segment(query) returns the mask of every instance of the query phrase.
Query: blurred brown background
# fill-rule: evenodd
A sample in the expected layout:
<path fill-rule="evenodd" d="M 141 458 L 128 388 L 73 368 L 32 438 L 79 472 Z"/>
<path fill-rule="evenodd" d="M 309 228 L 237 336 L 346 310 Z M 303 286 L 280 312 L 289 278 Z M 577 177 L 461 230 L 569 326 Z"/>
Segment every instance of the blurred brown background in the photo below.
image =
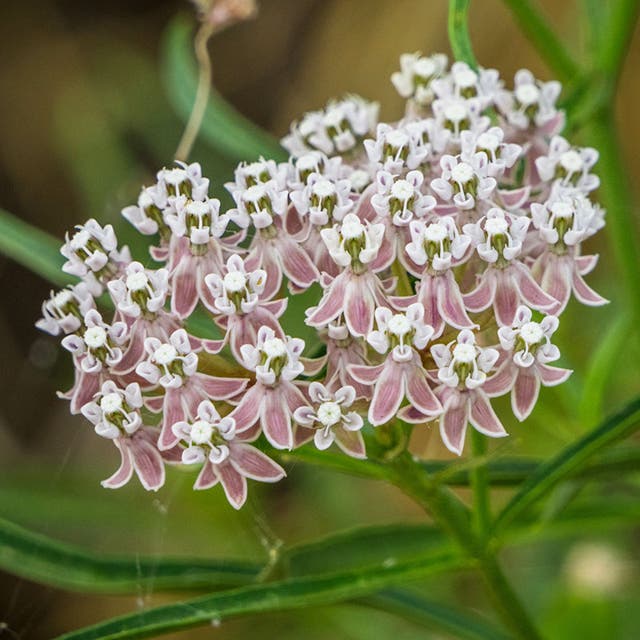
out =
<path fill-rule="evenodd" d="M 0 11 L 0 206 L 61 238 L 67 229 L 93 215 L 102 221 L 117 221 L 121 207 L 135 200 L 140 184 L 171 159 L 183 126 L 166 97 L 159 69 L 159 53 L 164 29 L 176 12 L 191 13 L 191 4 L 174 0 L 98 0 L 90 3 L 71 0 L 3 0 Z M 100 550 L 152 553 L 169 550 L 193 554 L 260 553 L 255 527 L 267 511 L 280 536 L 295 539 L 363 521 L 384 521 L 417 514 L 390 490 L 375 489 L 389 499 L 366 501 L 370 486 L 353 480 L 344 492 L 344 479 L 298 475 L 300 488 L 294 491 L 292 482 L 262 493 L 268 502 L 240 518 L 224 507 L 218 495 L 187 497 L 189 480 L 180 478 L 157 498 L 148 498 L 135 489 L 107 495 L 94 484 L 115 465 L 115 454 L 80 421 L 71 419 L 53 391 L 70 378 L 69 364 L 52 339 L 38 335 L 33 325 L 49 285 L 17 265 L 0 257 L 0 340 L 2 345 L 0 427 L 0 514 L 37 529 Z M 232 28 L 213 40 L 212 51 L 216 87 L 243 113 L 279 137 L 302 111 L 322 106 L 329 97 L 352 91 L 381 102 L 383 119 L 395 119 L 403 108 L 388 79 L 403 51 L 447 52 L 446 0 L 262 0 L 258 19 Z M 0 583 L 0 631 L 0 637 L 43 638 L 137 606 L 133 599 L 75 598 L 6 577 Z M 551 74 L 498 0 L 474 0 L 472 38 L 481 65 L 498 68 L 508 83 L 517 69 L 527 67 L 541 78 L 550 79 Z M 640 175 L 640 121 L 638 117 L 640 40 L 636 34 L 622 80 L 617 106 L 628 169 L 635 189 Z M 315 614 L 331 633 L 326 635 L 300 616 L 273 616 L 262 637 L 295 637 L 301 628 L 311 637 L 360 638 L 366 613 L 330 614 Z M 587 45 L 575 18 L 575 3 L 540 2 L 571 50 L 579 51 Z M 331 522 L 301 522 L 290 514 L 309 507 L 331 511 Z M 417 636 L 390 619 L 376 619 L 377 628 L 406 639 Z M 192 156 L 209 169 L 225 165 L 200 143 Z M 596 281 L 607 296 L 609 250 L 601 239 L 604 255 Z M 251 623 L 226 624 L 218 637 L 244 637 Z M 179 517 L 192 506 L 201 515 L 186 536 Z M 85 506 L 84 519 L 65 507 L 67 498 L 76 498 Z M 481 604 L 462 577 L 453 587 Z M 140 605 L 160 602 L 154 594 L 140 594 Z M 38 507 L 39 519 L 25 505 L 25 494 Z M 540 570 L 537 559 L 524 567 L 528 575 Z M 543 561 L 551 572 L 558 564 L 553 554 Z M 88 473 L 93 484 L 86 486 L 75 481 Z M 212 174 L 216 187 L 230 176 Z M 212 518 L 217 546 L 212 549 Z"/>

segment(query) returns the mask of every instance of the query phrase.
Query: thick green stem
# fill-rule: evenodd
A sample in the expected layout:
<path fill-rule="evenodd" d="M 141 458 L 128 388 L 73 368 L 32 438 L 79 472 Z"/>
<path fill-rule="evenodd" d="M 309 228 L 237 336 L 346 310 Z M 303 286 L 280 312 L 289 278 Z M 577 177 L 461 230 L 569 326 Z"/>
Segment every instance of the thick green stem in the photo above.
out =
<path fill-rule="evenodd" d="M 488 587 L 496 609 L 506 626 L 513 632 L 515 637 L 525 640 L 540 640 L 540 637 L 523 606 L 502 572 L 495 557 L 474 529 L 469 511 L 459 499 L 448 489 L 432 481 L 418 462 L 414 460 L 407 451 L 392 460 L 389 469 L 389 480 L 407 495 L 416 501 L 439 525 L 453 536 L 464 551 L 474 560 Z"/>
<path fill-rule="evenodd" d="M 474 499 L 474 505 L 473 514 L 476 531 L 482 540 L 485 540 L 487 533 L 491 527 L 490 491 L 485 457 L 487 452 L 487 437 L 473 429 L 471 436 L 472 451 L 474 458 L 479 459 L 479 464 L 470 470 L 470 478 Z"/>
<path fill-rule="evenodd" d="M 449 5 L 448 30 L 449 39 L 453 54 L 456 60 L 464 61 L 471 67 L 475 69 L 478 65 L 472 49 L 468 28 L 468 15 L 470 0 L 450 0 Z"/>
<path fill-rule="evenodd" d="M 505 5 L 509 8 L 521 29 L 553 71 L 562 81 L 571 81 L 576 79 L 580 73 L 579 65 L 575 62 L 562 43 L 550 27 L 546 19 L 539 11 L 530 0 L 504 0 Z"/>

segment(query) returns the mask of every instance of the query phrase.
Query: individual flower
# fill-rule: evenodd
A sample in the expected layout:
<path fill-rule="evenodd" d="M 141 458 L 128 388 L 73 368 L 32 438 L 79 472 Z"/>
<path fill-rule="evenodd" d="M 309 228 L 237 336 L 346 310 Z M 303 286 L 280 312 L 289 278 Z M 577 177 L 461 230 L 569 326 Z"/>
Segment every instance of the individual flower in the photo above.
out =
<path fill-rule="evenodd" d="M 234 419 L 229 416 L 221 417 L 212 403 L 208 400 L 203 400 L 199 405 L 193 422 L 180 421 L 173 425 L 174 436 L 186 445 L 182 452 L 182 464 L 203 464 L 193 489 L 207 489 L 220 483 L 230 504 L 236 509 L 241 508 L 246 501 L 247 493 L 247 478 L 263 482 L 275 483 L 286 475 L 282 468 L 258 449 L 238 439 Z"/>
<path fill-rule="evenodd" d="M 291 191 L 291 202 L 301 217 L 307 218 L 311 225 L 322 227 L 342 220 L 347 213 L 353 208 L 354 202 L 350 199 L 351 185 L 348 179 L 332 179 L 319 173 L 312 173 L 307 177 L 305 185 L 302 189 Z"/>
<path fill-rule="evenodd" d="M 209 187 L 209 178 L 203 177 L 201 167 L 199 163 L 194 163 L 188 164 L 181 161 L 175 161 L 175 167 L 168 168 L 164 168 L 157 173 L 157 184 L 166 194 L 168 199 L 184 196 L 190 200 L 198 201 L 207 199 L 207 195 Z"/>
<path fill-rule="evenodd" d="M 546 181 L 556 180 L 564 186 L 573 186 L 586 194 L 598 188 L 600 182 L 597 176 L 589 172 L 598 160 L 598 153 L 595 149 L 587 147 L 583 148 L 573 148 L 565 138 L 559 136 L 554 136 L 549 145 L 548 154 L 535 159 L 535 165 L 541 180 Z"/>
<path fill-rule="evenodd" d="M 559 322 L 556 316 L 545 316 L 540 322 L 532 321 L 532 311 L 524 306 L 519 306 L 512 326 L 502 327 L 498 330 L 498 337 L 506 356 L 495 374 L 487 380 L 484 389 L 489 397 L 498 396 L 511 391 L 511 405 L 515 416 L 521 421 L 529 416 L 535 405 L 539 394 L 540 386 L 555 386 L 565 381 L 571 375 L 571 370 L 550 366 L 548 363 L 558 360 L 561 352 L 549 339 L 557 329 Z"/>
<path fill-rule="evenodd" d="M 411 99 L 421 106 L 429 105 L 433 99 L 433 92 L 430 86 L 432 80 L 442 75 L 446 70 L 448 63 L 447 55 L 441 54 L 434 54 L 430 56 L 424 56 L 419 53 L 408 53 L 400 55 L 400 70 L 393 73 L 391 77 L 391 81 L 398 92 L 404 98 Z"/>
<path fill-rule="evenodd" d="M 433 334 L 433 328 L 423 323 L 424 311 L 421 304 L 417 303 L 410 306 L 405 313 L 393 313 L 389 308 L 377 308 L 375 314 L 378 329 L 367 334 L 367 342 L 379 353 L 387 356 L 382 364 L 370 366 L 351 365 L 348 370 L 358 381 L 364 384 L 375 385 L 368 415 L 369 422 L 375 426 L 386 423 L 396 415 L 405 396 L 412 407 L 422 415 L 432 417 L 441 413 L 442 407 L 430 387 L 420 356 L 419 352 L 425 349 Z"/>
<path fill-rule="evenodd" d="M 475 101 L 484 109 L 492 104 L 501 85 L 498 72 L 492 69 L 481 68 L 477 70 L 472 69 L 468 64 L 462 61 L 457 61 L 451 66 L 450 73 L 444 74 L 432 82 L 431 87 L 438 98 L 442 100 L 453 99 Z"/>
<path fill-rule="evenodd" d="M 169 208 L 169 198 L 166 190 L 157 183 L 148 187 L 143 187 L 138 198 L 137 205 L 126 206 L 122 211 L 122 216 L 134 226 L 136 230 L 144 235 L 152 235 L 159 233 L 162 239 L 167 241 L 170 233 L 164 217 L 165 210 Z"/>
<path fill-rule="evenodd" d="M 438 368 L 437 379 L 442 383 L 436 392 L 444 408 L 439 420 L 440 433 L 446 447 L 459 456 L 462 451 L 468 422 L 477 430 L 490 437 L 504 437 L 507 433 L 495 413 L 483 388 L 488 374 L 493 368 L 499 356 L 498 351 L 492 348 L 483 348 L 477 345 L 472 331 L 462 330 L 456 340 L 448 344 L 437 344 L 431 347 L 431 354 Z"/>
<path fill-rule="evenodd" d="M 362 417 L 354 411 L 346 411 L 355 402 L 356 394 L 355 388 L 348 386 L 342 387 L 333 392 L 319 382 L 312 382 L 309 387 L 309 396 L 314 407 L 307 406 L 299 407 L 294 413 L 293 419 L 299 424 L 315 430 L 314 437 L 314 443 L 319 450 L 326 450 L 335 442 L 342 451 L 351 457 L 360 458 L 366 458 L 364 441 L 360 432 L 364 423 Z"/>
<path fill-rule="evenodd" d="M 417 168 L 425 161 L 430 151 L 430 147 L 423 144 L 421 138 L 412 134 L 412 130 L 402 126 L 394 128 L 387 124 L 380 123 L 377 128 L 375 140 L 364 140 L 364 146 L 371 164 L 378 169 L 382 169 L 395 175 Z"/>
<path fill-rule="evenodd" d="M 121 457 L 120 467 L 112 476 L 101 483 L 103 487 L 114 489 L 122 487 L 131 479 L 134 470 L 145 490 L 156 491 L 164 484 L 165 472 L 163 459 L 155 445 L 156 434 L 154 429 L 144 426 L 140 413 L 143 403 L 141 389 L 137 383 L 131 383 L 123 389 L 118 387 L 114 381 L 106 380 L 94 400 L 82 406 L 82 413 L 94 426 L 96 433 L 102 437 L 111 440 L 118 449 Z"/>
<path fill-rule="evenodd" d="M 66 287 L 58 292 L 51 291 L 49 299 L 45 300 L 42 305 L 42 318 L 36 322 L 36 327 L 41 330 L 54 336 L 74 333 L 80 330 L 84 323 L 84 317 L 90 309 L 95 308 L 95 300 L 86 284 L 82 282 L 75 285 Z"/>
<path fill-rule="evenodd" d="M 477 134 L 467 131 L 461 132 L 461 159 L 468 163 L 472 163 L 476 153 L 485 153 L 488 159 L 487 174 L 495 178 L 501 177 L 507 169 L 511 169 L 524 150 L 520 145 L 504 141 L 505 133 L 500 127 L 492 127 L 488 130 Z"/>
<path fill-rule="evenodd" d="M 376 185 L 377 193 L 371 197 L 371 205 L 382 218 L 389 218 L 392 223 L 397 226 L 406 226 L 413 218 L 422 219 L 437 206 L 434 196 L 424 194 L 421 189 L 424 181 L 424 176 L 421 171 L 415 170 L 408 172 L 405 177 L 395 177 L 387 171 L 381 170 L 376 174 Z"/>
<path fill-rule="evenodd" d="M 242 378 L 231 378 L 211 376 L 197 371 L 198 365 L 198 355 L 194 352 L 187 333 L 183 328 L 172 332 L 167 342 L 162 342 L 156 338 L 150 337 L 145 340 L 144 345 L 147 358 L 136 366 L 136 373 L 152 385 L 162 391 L 163 395 L 153 396 L 147 400 L 147 407 L 153 411 L 162 411 L 162 420 L 158 446 L 160 450 L 168 450 L 175 446 L 177 439 L 171 428 L 175 423 L 193 418 L 196 414 L 198 405 L 203 399 L 228 400 L 232 399 L 245 389 L 249 380 Z"/>

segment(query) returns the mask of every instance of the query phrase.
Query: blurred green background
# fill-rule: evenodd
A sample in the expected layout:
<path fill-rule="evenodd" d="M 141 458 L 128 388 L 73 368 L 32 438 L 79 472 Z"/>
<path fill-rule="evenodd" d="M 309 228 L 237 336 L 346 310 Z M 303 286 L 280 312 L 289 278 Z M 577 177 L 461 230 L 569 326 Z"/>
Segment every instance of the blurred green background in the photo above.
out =
<path fill-rule="evenodd" d="M 33 325 L 50 285 L 14 263 L 0 257 L 2 365 L 0 369 L 0 515 L 48 535 L 98 551 L 263 559 L 269 541 L 296 542 L 355 525 L 422 519 L 421 512 L 393 488 L 296 464 L 288 466 L 289 479 L 271 488 L 252 486 L 250 504 L 240 513 L 233 512 L 219 491 L 191 492 L 192 474 L 173 472 L 159 494 L 149 495 L 134 483 L 119 492 L 104 491 L 98 483 L 117 466 L 117 451 L 95 436 L 84 419 L 72 418 L 54 391 L 71 385 L 71 365 L 53 338 L 38 334 Z M 3 1 L 0 10 L 0 206 L 61 238 L 66 230 L 89 217 L 116 224 L 126 242 L 134 236 L 118 215 L 161 166 L 170 162 L 184 125 L 166 88 L 163 58 L 166 29 L 176 14 L 191 15 L 191 5 L 179 1 L 72 0 Z M 447 52 L 445 0 L 263 0 L 257 20 L 234 27 L 214 39 L 211 47 L 216 88 L 243 114 L 279 137 L 302 111 L 322 106 L 330 96 L 354 91 L 382 103 L 382 119 L 395 120 L 403 108 L 388 79 L 403 51 Z M 588 248 L 601 253 L 600 265 L 588 281 L 612 302 L 607 308 L 587 309 L 572 302 L 564 317 L 558 342 L 563 352 L 563 364 L 576 370 L 570 382 L 559 389 L 544 390 L 537 410 L 524 425 L 509 421 L 507 404 L 497 403 L 512 437 L 493 444 L 492 455 L 547 456 L 588 429 L 638 391 L 640 351 L 637 326 L 624 325 L 627 304 L 617 282 L 613 250 L 604 231 Z M 592 530 L 542 543 L 533 539 L 508 553 L 508 572 L 550 639 L 640 638 L 639 586 L 640 525 L 633 528 Z M 102 597 L 65 593 L 0 574 L 0 638 L 43 639 L 118 614 L 172 599 L 147 588 L 135 597 Z M 262 639 L 446 638 L 385 614 L 348 605 L 224 623 L 219 628 L 185 633 L 179 637 L 249 638 L 259 629 Z M 517 68 L 527 67 L 544 80 L 553 77 L 498 0 L 473 1 L 471 32 L 476 54 L 482 66 L 498 68 L 508 84 Z M 636 194 L 640 169 L 639 83 L 640 39 L 636 33 L 623 74 L 617 106 L 627 169 Z M 481 611 L 489 609 L 476 577 L 462 572 L 423 584 L 429 596 Z M 588 39 L 576 16 L 576 3 L 547 0 L 541 4 L 558 32 L 574 52 L 588 50 Z M 640 494 L 637 474 L 583 491 L 580 497 L 557 491 L 548 507 L 550 520 L 567 502 L 621 496 L 636 501 Z M 235 162 L 200 140 L 191 157 L 201 162 L 218 196 Z M 449 458 L 436 433 L 422 432 L 415 437 L 414 451 L 428 458 Z M 619 344 L 615 357 L 594 366 L 593 360 L 603 339 Z M 496 504 L 508 494 L 496 492 Z"/>

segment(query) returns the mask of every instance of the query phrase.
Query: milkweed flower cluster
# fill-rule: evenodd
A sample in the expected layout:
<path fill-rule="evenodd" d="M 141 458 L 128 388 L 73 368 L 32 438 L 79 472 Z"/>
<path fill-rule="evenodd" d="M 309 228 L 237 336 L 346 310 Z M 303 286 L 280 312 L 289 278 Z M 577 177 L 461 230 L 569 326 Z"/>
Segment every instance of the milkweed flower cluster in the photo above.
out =
<path fill-rule="evenodd" d="M 235 205 L 224 211 L 197 162 L 164 168 L 122 215 L 142 234 L 153 238 L 150 257 L 134 261 L 127 247 L 119 247 L 113 227 L 90 220 L 65 239 L 63 269 L 82 280 L 47 299 L 38 327 L 61 338 L 75 363 L 76 381 L 66 394 L 72 413 L 82 413 L 120 452 L 121 466 L 103 485 L 118 488 L 136 474 L 146 489 L 157 490 L 164 482 L 167 463 L 199 467 L 196 490 L 220 484 L 234 508 L 246 501 L 247 479 L 274 483 L 286 473 L 265 451 L 289 450 L 307 443 L 323 450 L 335 445 L 350 457 L 366 457 L 363 427 L 376 428 L 398 418 L 416 425 L 438 424 L 444 445 L 460 455 L 468 425 L 492 438 L 508 435 L 490 400 L 509 393 L 515 417 L 524 421 L 534 408 L 541 387 L 563 383 L 571 371 L 552 365 L 561 355 L 552 338 L 571 295 L 588 306 L 607 302 L 584 282 L 598 256 L 582 254 L 582 243 L 604 227 L 604 212 L 590 197 L 597 185 L 595 149 L 575 147 L 560 135 L 564 116 L 556 107 L 560 84 L 536 80 L 528 71 L 518 71 L 511 89 L 493 69 L 474 70 L 460 61 L 449 67 L 445 55 L 406 54 L 391 81 L 407 101 L 406 115 L 394 123 L 378 122 L 378 105 L 352 95 L 296 121 L 282 143 L 291 155 L 287 163 L 264 159 L 239 165 L 226 187 Z M 318 337 L 306 343 L 292 334 L 304 322 Z M 113 311 L 99 310 L 96 296 L 108 294 Z"/>

